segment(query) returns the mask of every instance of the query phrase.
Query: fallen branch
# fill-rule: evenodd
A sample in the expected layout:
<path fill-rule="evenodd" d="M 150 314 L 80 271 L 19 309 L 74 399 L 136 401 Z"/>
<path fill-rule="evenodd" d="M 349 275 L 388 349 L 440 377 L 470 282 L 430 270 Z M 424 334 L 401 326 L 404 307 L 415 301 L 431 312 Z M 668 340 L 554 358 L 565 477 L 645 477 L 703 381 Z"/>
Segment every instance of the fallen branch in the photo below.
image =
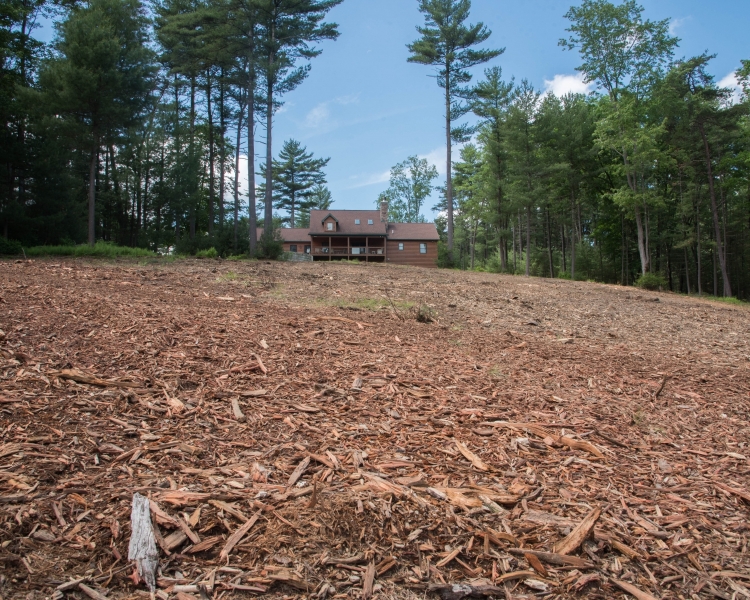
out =
<path fill-rule="evenodd" d="M 136 389 L 145 387 L 141 383 L 121 381 L 107 380 L 101 379 L 95 376 L 88 375 L 76 369 L 68 369 L 59 371 L 53 371 L 48 374 L 52 377 L 56 377 L 73 381 L 80 383 L 102 387 L 111 387 Z"/>

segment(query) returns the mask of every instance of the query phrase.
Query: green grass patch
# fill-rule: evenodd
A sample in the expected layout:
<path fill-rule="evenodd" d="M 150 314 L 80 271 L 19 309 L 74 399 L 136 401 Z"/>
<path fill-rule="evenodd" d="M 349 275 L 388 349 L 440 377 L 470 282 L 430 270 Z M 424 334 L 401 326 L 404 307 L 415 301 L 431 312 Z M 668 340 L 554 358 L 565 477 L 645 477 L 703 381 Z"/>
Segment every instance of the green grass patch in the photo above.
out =
<path fill-rule="evenodd" d="M 702 296 L 702 298 L 713 301 L 721 302 L 737 306 L 741 306 L 745 307 L 750 306 L 750 303 L 747 302 L 734 297 L 726 297 L 706 296 Z"/>
<path fill-rule="evenodd" d="M 205 250 L 201 250 L 196 253 L 196 258 L 201 259 L 215 259 L 220 255 L 215 248 L 211 247 L 211 248 Z"/>
<path fill-rule="evenodd" d="M 25 249 L 26 255 L 30 257 L 59 256 L 108 258 L 127 257 L 143 258 L 157 256 L 154 252 L 141 248 L 137 248 L 125 247 L 106 242 L 97 242 L 93 247 L 88 245 L 69 245 L 47 246 L 38 246 Z"/>
<path fill-rule="evenodd" d="M 229 282 L 233 282 L 238 280 L 239 279 L 239 275 L 235 272 L 234 271 L 230 271 L 226 273 L 219 276 L 217 280 L 220 281 Z"/>

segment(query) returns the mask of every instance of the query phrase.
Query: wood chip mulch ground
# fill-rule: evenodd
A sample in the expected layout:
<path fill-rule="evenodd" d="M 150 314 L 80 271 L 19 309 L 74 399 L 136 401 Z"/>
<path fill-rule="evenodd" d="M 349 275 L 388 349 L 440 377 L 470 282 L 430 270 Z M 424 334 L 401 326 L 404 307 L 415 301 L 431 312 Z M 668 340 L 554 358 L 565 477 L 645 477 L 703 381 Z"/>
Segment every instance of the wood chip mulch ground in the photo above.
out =
<path fill-rule="evenodd" d="M 181 600 L 256 596 L 324 598 L 415 598 L 419 597 L 740 599 L 750 597 L 750 310 L 746 307 L 596 284 L 370 265 L 237 263 L 211 261 L 136 262 L 36 261 L 0 262 L 0 597 L 100 599 L 149 596 L 127 556 L 134 493 L 148 497 L 160 561 L 156 597 Z"/>

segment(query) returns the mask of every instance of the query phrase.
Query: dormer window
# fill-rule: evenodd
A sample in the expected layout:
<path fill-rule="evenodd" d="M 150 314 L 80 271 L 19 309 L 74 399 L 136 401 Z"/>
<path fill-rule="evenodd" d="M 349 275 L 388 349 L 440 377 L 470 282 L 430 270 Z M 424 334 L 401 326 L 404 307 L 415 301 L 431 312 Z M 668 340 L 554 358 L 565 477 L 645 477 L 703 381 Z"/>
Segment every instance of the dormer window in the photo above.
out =
<path fill-rule="evenodd" d="M 325 225 L 327 225 L 326 229 L 328 230 L 326 231 L 333 231 L 334 229 L 334 224 L 333 222 L 329 222 Z"/>
<path fill-rule="evenodd" d="M 360 219 L 355 219 L 355 225 L 360 225 L 361 223 Z"/>
<path fill-rule="evenodd" d="M 371 219 L 368 220 L 368 225 L 373 225 L 373 220 Z"/>

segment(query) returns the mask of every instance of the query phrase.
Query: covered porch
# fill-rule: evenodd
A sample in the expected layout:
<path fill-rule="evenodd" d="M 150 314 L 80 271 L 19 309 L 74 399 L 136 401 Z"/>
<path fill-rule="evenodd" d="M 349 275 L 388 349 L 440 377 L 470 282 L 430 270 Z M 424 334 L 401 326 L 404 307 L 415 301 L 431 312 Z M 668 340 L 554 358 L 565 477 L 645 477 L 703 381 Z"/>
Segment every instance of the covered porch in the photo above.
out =
<path fill-rule="evenodd" d="M 338 260 L 359 260 L 365 262 L 386 262 L 386 242 L 385 237 L 368 236 L 364 237 L 346 236 L 313 236 L 311 252 L 315 261 L 325 260 L 329 261 Z"/>

